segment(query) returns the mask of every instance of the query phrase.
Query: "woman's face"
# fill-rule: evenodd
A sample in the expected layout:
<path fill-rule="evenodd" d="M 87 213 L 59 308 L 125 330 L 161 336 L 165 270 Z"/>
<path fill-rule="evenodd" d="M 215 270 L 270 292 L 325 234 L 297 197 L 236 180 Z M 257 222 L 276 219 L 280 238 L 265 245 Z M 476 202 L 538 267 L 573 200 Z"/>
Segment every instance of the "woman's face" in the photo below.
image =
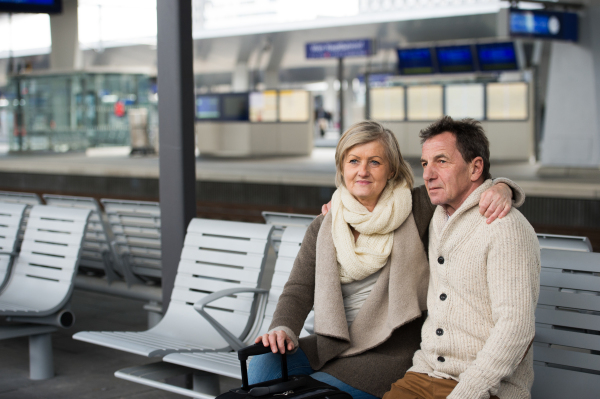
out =
<path fill-rule="evenodd" d="M 353 196 L 370 211 L 372 211 L 392 174 L 389 164 L 386 158 L 384 148 L 380 141 L 376 140 L 371 142 L 355 146 L 349 149 L 345 155 L 343 169 L 343 176 L 346 187 Z"/>

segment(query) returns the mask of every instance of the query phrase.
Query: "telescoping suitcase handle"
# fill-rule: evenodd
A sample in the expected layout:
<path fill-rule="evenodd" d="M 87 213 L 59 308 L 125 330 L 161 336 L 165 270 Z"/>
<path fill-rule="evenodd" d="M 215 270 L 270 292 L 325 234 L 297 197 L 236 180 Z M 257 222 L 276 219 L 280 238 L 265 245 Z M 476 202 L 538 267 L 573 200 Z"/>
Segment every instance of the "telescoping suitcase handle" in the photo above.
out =
<path fill-rule="evenodd" d="M 252 356 L 264 354 L 272 352 L 270 347 L 265 347 L 263 343 L 261 342 L 256 344 L 246 347 L 238 351 L 238 359 L 240 360 L 242 376 L 242 382 L 243 384 L 242 389 L 247 390 L 248 388 L 248 380 L 247 367 L 246 363 L 249 356 Z M 281 354 L 281 364 L 282 378 L 283 382 L 288 381 L 287 360 L 286 354 Z"/>

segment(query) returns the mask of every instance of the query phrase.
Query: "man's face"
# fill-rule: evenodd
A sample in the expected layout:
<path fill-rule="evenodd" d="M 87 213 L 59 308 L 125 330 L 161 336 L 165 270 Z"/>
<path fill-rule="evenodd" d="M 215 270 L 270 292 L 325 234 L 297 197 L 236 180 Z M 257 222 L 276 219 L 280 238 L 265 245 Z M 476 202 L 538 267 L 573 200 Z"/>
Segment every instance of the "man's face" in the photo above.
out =
<path fill-rule="evenodd" d="M 481 175 L 482 160 L 479 156 L 469 163 L 465 162 L 456 145 L 456 139 L 453 133 L 445 132 L 423 142 L 421 162 L 423 169 L 423 177 L 432 204 L 443 206 L 450 215 L 460 206 L 472 191 L 481 183 L 474 185 Z"/>

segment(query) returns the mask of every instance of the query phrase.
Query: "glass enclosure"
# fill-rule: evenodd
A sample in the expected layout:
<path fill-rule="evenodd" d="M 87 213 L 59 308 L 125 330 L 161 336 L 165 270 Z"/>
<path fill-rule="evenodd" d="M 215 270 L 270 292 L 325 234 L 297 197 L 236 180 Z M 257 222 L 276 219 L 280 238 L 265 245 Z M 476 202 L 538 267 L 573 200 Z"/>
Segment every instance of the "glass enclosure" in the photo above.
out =
<path fill-rule="evenodd" d="M 24 75 L 12 77 L 0 96 L 0 113 L 3 117 L 5 134 L 8 138 L 10 151 L 46 151 L 59 152 L 84 150 L 89 147 L 114 146 L 130 146 L 130 130 L 128 114 L 129 109 L 147 108 L 148 120 L 146 124 L 151 135 L 157 131 L 157 104 L 156 87 L 149 76 L 140 74 L 108 73 L 82 73 L 42 75 Z"/>

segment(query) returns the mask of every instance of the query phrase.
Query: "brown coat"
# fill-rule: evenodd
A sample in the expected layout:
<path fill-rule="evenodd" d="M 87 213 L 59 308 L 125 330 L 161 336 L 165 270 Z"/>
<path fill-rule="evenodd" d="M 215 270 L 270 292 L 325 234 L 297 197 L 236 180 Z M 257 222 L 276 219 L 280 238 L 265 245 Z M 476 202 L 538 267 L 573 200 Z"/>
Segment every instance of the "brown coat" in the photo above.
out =
<path fill-rule="evenodd" d="M 427 284 L 429 276 L 426 253 L 429 223 L 435 208 L 429 200 L 425 187 L 421 186 L 412 190 L 413 212 L 394 234 L 394 245 L 390 257 L 374 287 L 350 329 L 347 327 L 331 230 L 331 216 L 320 216 L 309 226 L 289 279 L 279 300 L 270 328 L 286 326 L 298 336 L 309 312 L 315 304 L 315 334 L 300 340 L 299 345 L 308 358 L 312 368 L 329 374 L 358 389 L 379 397 L 389 390 L 392 383 L 403 376 L 412 363 L 412 356 L 419 347 L 422 322 L 421 312 L 426 309 Z"/>

